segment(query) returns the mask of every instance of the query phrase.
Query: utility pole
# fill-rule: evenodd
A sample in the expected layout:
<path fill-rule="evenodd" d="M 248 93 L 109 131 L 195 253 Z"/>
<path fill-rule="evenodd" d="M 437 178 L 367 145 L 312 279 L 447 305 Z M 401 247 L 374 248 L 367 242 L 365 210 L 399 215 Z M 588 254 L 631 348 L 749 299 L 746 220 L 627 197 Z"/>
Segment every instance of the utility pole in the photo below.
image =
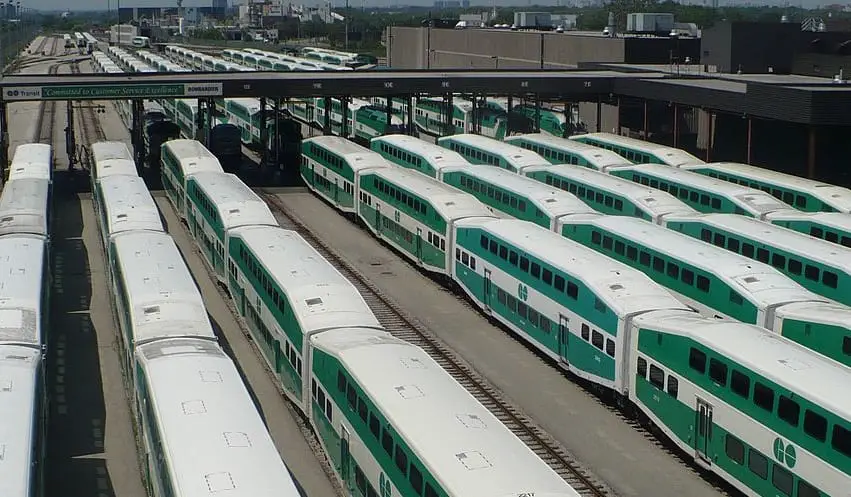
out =
<path fill-rule="evenodd" d="M 349 32 L 349 0 L 346 0 L 345 9 L 345 20 L 344 25 L 345 33 L 345 50 L 348 51 L 349 41 L 348 42 Z"/>

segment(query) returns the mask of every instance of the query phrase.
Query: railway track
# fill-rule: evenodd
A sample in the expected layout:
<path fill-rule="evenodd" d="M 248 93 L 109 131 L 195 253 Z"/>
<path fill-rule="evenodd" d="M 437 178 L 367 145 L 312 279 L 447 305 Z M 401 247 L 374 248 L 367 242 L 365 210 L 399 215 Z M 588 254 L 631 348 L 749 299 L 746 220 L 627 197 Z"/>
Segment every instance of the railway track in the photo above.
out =
<path fill-rule="evenodd" d="M 280 226 L 298 232 L 353 283 L 383 326 L 396 337 L 403 339 L 422 348 L 456 380 L 487 408 L 547 464 L 567 481 L 580 495 L 592 497 L 610 497 L 616 495 L 606 484 L 600 481 L 584 468 L 554 440 L 514 406 L 502 398 L 501 394 L 470 368 L 457 358 L 454 352 L 435 338 L 425 327 L 418 323 L 385 296 L 361 274 L 314 235 L 307 226 L 290 214 L 285 206 L 275 194 L 261 189 L 259 193 L 275 212 L 285 219 Z"/>
<path fill-rule="evenodd" d="M 92 101 L 78 101 L 76 107 L 83 136 L 83 141 L 85 146 L 89 146 L 94 143 L 105 140 L 105 135 L 96 114 Z M 71 74 L 80 74 L 79 60 L 71 63 Z M 72 106 L 72 101 L 67 104 Z"/>
<path fill-rule="evenodd" d="M 53 139 L 54 123 L 56 119 L 55 113 L 56 109 L 56 102 L 47 100 L 40 103 L 35 125 L 32 141 L 40 143 L 52 145 Z M 48 69 L 48 74 L 53 75 L 57 74 L 59 66 L 58 64 L 53 64 Z"/>

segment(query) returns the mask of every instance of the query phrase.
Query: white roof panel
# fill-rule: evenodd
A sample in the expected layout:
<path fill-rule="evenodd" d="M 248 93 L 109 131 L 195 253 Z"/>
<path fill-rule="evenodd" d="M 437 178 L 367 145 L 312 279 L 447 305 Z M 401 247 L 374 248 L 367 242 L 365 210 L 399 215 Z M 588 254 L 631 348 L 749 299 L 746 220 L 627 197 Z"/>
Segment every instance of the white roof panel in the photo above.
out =
<path fill-rule="evenodd" d="M 397 338 L 368 331 L 337 330 L 316 335 L 311 339 L 317 347 L 337 357 L 389 421 L 397 433 L 437 479 L 448 495 L 468 497 L 484 497 L 525 495 L 574 497 L 579 495 L 561 478 L 422 350 Z"/>
<path fill-rule="evenodd" d="M 163 226 L 158 209 L 142 178 L 138 177 L 109 176 L 101 179 L 98 186 L 100 193 L 101 208 L 103 209 L 107 223 L 108 237 L 126 231 L 139 230 L 147 230 L 159 232 L 164 232 Z"/>
<path fill-rule="evenodd" d="M 358 171 L 362 169 L 380 167 L 391 167 L 391 164 L 379 154 L 350 140 L 341 137 L 328 135 L 329 136 L 318 136 L 306 139 L 302 142 L 309 143 L 314 143 L 339 155 L 344 158 L 354 171 Z"/>
<path fill-rule="evenodd" d="M 576 141 L 547 134 L 541 133 L 530 133 L 532 134 L 517 135 L 506 137 L 504 141 L 519 147 L 518 141 L 526 140 L 540 145 L 562 150 L 574 154 L 581 156 L 595 166 L 598 170 L 607 170 L 610 166 L 630 164 L 628 160 L 616 153 L 611 151 Z"/>
<path fill-rule="evenodd" d="M 7 182 L 0 196 L 0 236 L 12 233 L 30 233 L 48 237 L 48 219 L 50 182 L 46 179 L 28 178 Z"/>
<path fill-rule="evenodd" d="M 204 171 L 224 172 L 217 158 L 205 147 L 199 142 L 194 140 L 180 139 L 167 141 L 164 145 L 179 162 L 185 177 L 186 176 Z"/>
<path fill-rule="evenodd" d="M 215 340 L 215 335 L 210 324 L 202 298 L 172 238 L 168 234 L 145 231 L 131 231 L 114 236 L 112 240 L 114 257 L 123 279 L 124 297 L 130 310 L 134 342 L 138 344 L 162 338 L 193 337 Z"/>
<path fill-rule="evenodd" d="M 3 421 L 0 425 L 0 496 L 27 496 L 34 495 L 35 488 L 30 487 L 34 480 L 32 473 L 34 457 L 33 448 L 36 442 L 33 428 L 38 425 L 36 406 L 41 401 L 36 395 L 39 390 L 41 353 L 40 349 L 18 346 L 0 345 L 0 417 Z"/>
<path fill-rule="evenodd" d="M 0 343 L 36 345 L 42 344 L 41 317 L 42 291 L 49 291 L 44 286 L 44 273 L 49 270 L 44 263 L 46 242 L 43 237 L 32 235 L 9 235 L 0 238 Z"/>
<path fill-rule="evenodd" d="M 97 142 L 91 145 L 90 149 L 95 162 L 120 159 L 133 161 L 133 156 L 126 144 L 120 141 L 103 141 L 101 142 Z"/>
<path fill-rule="evenodd" d="M 225 230 L 248 225 L 264 225 L 277 226 L 278 224 L 267 204 L 235 175 L 215 172 L 201 172 L 193 175 L 189 181 L 194 182 L 204 191 L 218 212 Z"/>
<path fill-rule="evenodd" d="M 452 141 L 485 150 L 500 156 L 519 171 L 530 166 L 535 166 L 550 165 L 549 161 L 534 152 L 527 150 L 515 145 L 480 135 L 470 134 L 457 134 L 455 135 L 443 137 L 438 139 L 438 144 L 448 148 L 446 144 Z"/>
<path fill-rule="evenodd" d="M 773 223 L 780 221 L 803 221 L 815 223 L 827 227 L 846 233 L 851 233 L 851 215 L 843 212 L 803 212 L 790 210 L 781 212 L 769 214 L 766 219 Z"/>
<path fill-rule="evenodd" d="M 372 139 L 372 143 L 379 142 L 384 142 L 424 158 L 436 171 L 441 171 L 444 167 L 470 165 L 470 163 L 462 156 L 456 152 L 440 146 L 408 135 L 395 134 L 376 137 Z"/>
<path fill-rule="evenodd" d="M 573 136 L 569 139 L 578 140 L 584 137 L 595 138 L 655 155 L 664 160 L 670 166 L 676 167 L 687 164 L 700 164 L 704 162 L 698 158 L 682 150 L 642 140 L 614 134 L 601 132 L 599 133 L 591 133 Z"/>
<path fill-rule="evenodd" d="M 843 328 L 846 330 L 851 330 L 851 307 L 842 304 L 830 302 L 801 302 L 783 306 L 777 309 L 776 314 L 777 318 L 797 320 L 808 322 L 827 324 Z"/>
<path fill-rule="evenodd" d="M 551 231 L 529 222 L 516 220 L 494 220 L 472 219 L 458 222 L 458 228 L 478 228 L 505 241 L 563 271 L 581 280 L 620 317 L 655 309 L 688 309 L 667 290 L 639 271 L 605 256 Z"/>
<path fill-rule="evenodd" d="M 8 180 L 10 181 L 22 178 L 29 178 L 52 179 L 53 160 L 52 146 L 38 143 L 19 144 L 16 148 L 12 162 L 9 168 L 9 175 Z"/>
<path fill-rule="evenodd" d="M 157 341 L 137 348 L 137 357 L 144 371 L 147 382 L 151 409 L 154 413 L 174 487 L 182 497 L 209 497 L 213 495 L 264 497 L 298 497 L 298 491 L 271 438 L 233 362 L 216 343 L 187 339 Z"/>

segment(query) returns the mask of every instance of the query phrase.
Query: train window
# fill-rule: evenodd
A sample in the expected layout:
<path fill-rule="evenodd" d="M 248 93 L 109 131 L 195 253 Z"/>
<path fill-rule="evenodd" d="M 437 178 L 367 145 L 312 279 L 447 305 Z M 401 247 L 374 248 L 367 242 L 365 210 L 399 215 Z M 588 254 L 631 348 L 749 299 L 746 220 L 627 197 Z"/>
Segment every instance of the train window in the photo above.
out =
<path fill-rule="evenodd" d="M 679 266 L 673 263 L 669 262 L 667 264 L 667 275 L 672 278 L 677 279 L 679 276 L 679 270 L 680 272 Z"/>
<path fill-rule="evenodd" d="M 794 480 L 792 474 L 775 463 L 772 469 L 772 482 L 775 488 L 787 496 L 791 497 L 793 492 L 793 484 Z"/>
<path fill-rule="evenodd" d="M 708 293 L 710 288 L 710 282 L 708 278 L 699 274 L 697 277 L 697 288 L 702 291 Z"/>
<path fill-rule="evenodd" d="M 700 201 L 699 200 L 700 196 L 699 196 L 698 192 L 692 191 L 690 192 L 689 193 L 689 200 L 696 203 Z"/>
<path fill-rule="evenodd" d="M 837 424 L 833 426 L 832 443 L 832 447 L 846 456 L 851 458 L 851 431 Z"/>
<path fill-rule="evenodd" d="M 341 393 L 345 393 L 346 391 L 347 381 L 345 377 L 342 373 L 338 371 L 337 378 L 337 383 L 338 389 Z"/>
<path fill-rule="evenodd" d="M 358 413 L 363 422 L 367 424 L 368 418 L 368 411 L 367 406 L 364 400 L 359 397 L 358 400 Z"/>
<path fill-rule="evenodd" d="M 767 479 L 768 467 L 768 461 L 764 456 L 752 448 L 749 452 L 748 466 L 752 473 L 758 476 L 764 480 Z"/>
<path fill-rule="evenodd" d="M 737 370 L 732 370 L 730 386 L 732 391 L 738 395 L 747 398 L 750 396 L 750 378 Z"/>
<path fill-rule="evenodd" d="M 488 247 L 488 239 L 485 235 L 481 235 L 480 240 L 480 244 L 483 249 L 487 249 Z"/>
<path fill-rule="evenodd" d="M 565 285 L 565 281 L 563 277 L 559 275 L 555 275 L 554 280 L 554 286 L 557 291 L 562 292 L 564 291 Z"/>
<path fill-rule="evenodd" d="M 804 273 L 806 278 L 816 282 L 819 281 L 819 271 L 817 267 L 808 264 L 805 268 L 805 272 Z"/>
<path fill-rule="evenodd" d="M 434 489 L 432 488 L 431 484 L 427 482 L 425 485 L 425 490 L 424 497 L 438 497 L 438 495 Z"/>
<path fill-rule="evenodd" d="M 539 322 L 540 315 L 534 309 L 528 308 L 528 313 L 527 318 L 531 326 L 538 326 Z"/>
<path fill-rule="evenodd" d="M 646 378 L 647 372 L 647 363 L 645 359 L 641 357 L 640 356 L 637 360 L 637 376 L 641 377 L 642 378 Z"/>
<path fill-rule="evenodd" d="M 410 466 L 409 480 L 417 495 L 422 493 L 423 484 L 423 480 L 422 475 L 419 469 L 412 463 Z"/>
<path fill-rule="evenodd" d="M 584 340 L 588 341 L 589 340 L 590 332 L 590 328 L 587 323 L 586 325 L 584 322 L 581 326 L 581 336 Z"/>
<path fill-rule="evenodd" d="M 354 465 L 355 469 L 355 481 L 358 488 L 362 494 L 366 494 L 366 482 L 364 476 L 364 474 L 358 465 Z"/>
<path fill-rule="evenodd" d="M 602 334 L 596 330 L 592 330 L 591 339 L 591 343 L 597 348 L 602 351 L 604 343 L 604 338 Z"/>
<path fill-rule="evenodd" d="M 518 304 L 517 311 L 518 315 L 523 319 L 527 319 L 529 309 L 527 305 L 523 302 L 519 302 Z"/>
<path fill-rule="evenodd" d="M 730 290 L 730 294 L 729 298 L 731 302 L 735 304 L 740 306 L 743 305 L 743 297 L 738 293 L 734 290 Z"/>
<path fill-rule="evenodd" d="M 461 255 L 461 259 L 463 264 L 469 266 L 469 256 L 466 252 L 462 252 Z"/>
<path fill-rule="evenodd" d="M 773 411 L 774 401 L 774 391 L 768 387 L 759 382 L 755 382 L 754 389 L 754 403 L 761 408 L 770 412 Z"/>
<path fill-rule="evenodd" d="M 639 178 L 639 182 L 647 187 L 649 184 L 650 183 L 648 178 L 643 176 Z M 634 174 L 633 179 L 634 181 L 637 175 L 635 175 Z"/>
<path fill-rule="evenodd" d="M 510 206 L 513 208 L 517 208 L 517 198 L 512 196 L 511 198 L 510 196 Z"/>
<path fill-rule="evenodd" d="M 675 185 L 671 185 L 669 189 L 668 190 L 671 195 L 676 197 L 678 195 L 679 191 L 679 187 Z"/>
<path fill-rule="evenodd" d="M 638 251 L 636 247 L 629 245 L 631 246 L 627 246 L 626 251 L 627 258 L 633 261 L 636 261 L 638 257 Z"/>
<path fill-rule="evenodd" d="M 539 278 L 540 276 L 540 267 L 538 263 L 532 262 L 531 265 L 531 269 L 530 274 L 535 278 Z"/>
<path fill-rule="evenodd" d="M 489 186 L 487 188 L 487 196 L 493 198 L 494 194 L 494 190 L 493 187 Z"/>
<path fill-rule="evenodd" d="M 513 250 L 512 249 L 509 253 L 509 263 L 515 266 L 517 266 L 518 262 L 518 253 Z"/>
<path fill-rule="evenodd" d="M 607 312 L 607 308 L 603 301 L 596 297 L 595 298 L 595 306 L 594 304 L 595 309 L 601 313 L 605 314 Z"/>
<path fill-rule="evenodd" d="M 651 179 L 649 183 L 649 185 L 653 188 L 657 188 L 659 187 L 659 183 L 658 180 L 654 179 Z"/>
<path fill-rule="evenodd" d="M 701 205 L 708 206 L 710 205 L 710 198 L 708 195 L 704 194 L 703 193 L 700 197 L 700 201 Z"/>
<path fill-rule="evenodd" d="M 741 465 L 744 463 L 745 449 L 744 444 L 739 440 L 727 433 L 725 443 L 725 450 L 727 457 Z"/>
<path fill-rule="evenodd" d="M 786 263 L 786 259 L 783 255 L 774 253 L 776 254 L 772 254 L 772 260 L 771 265 L 779 269 L 785 269 Z"/>
<path fill-rule="evenodd" d="M 804 430 L 807 434 L 816 439 L 823 442 L 826 440 L 827 426 L 827 422 L 824 417 L 809 410 L 806 410 L 804 418 Z"/>
<path fill-rule="evenodd" d="M 712 198 L 711 201 L 711 207 L 716 210 L 719 210 L 721 207 L 721 200 L 718 198 Z"/>
<path fill-rule="evenodd" d="M 739 241 L 733 238 L 728 238 L 727 241 L 727 249 L 736 252 L 740 251 L 739 250 Z"/>
<path fill-rule="evenodd" d="M 653 259 L 653 269 L 658 272 L 664 272 L 665 266 L 665 262 L 662 258 L 654 256 Z"/>
<path fill-rule="evenodd" d="M 615 252 L 619 255 L 624 255 L 625 249 L 625 245 L 622 241 L 616 240 L 614 248 L 615 248 Z"/>
<path fill-rule="evenodd" d="M 604 202 L 607 207 L 613 207 L 614 199 L 610 196 L 605 196 Z"/>
<path fill-rule="evenodd" d="M 542 281 L 548 285 L 552 285 L 552 278 L 553 274 L 552 273 L 549 269 L 545 268 L 543 268 L 542 273 Z"/>
<path fill-rule="evenodd" d="M 713 358 L 714 359 L 710 359 L 709 366 L 709 375 L 712 380 L 719 385 L 726 386 L 727 382 L 727 376 L 728 370 L 727 365 Z"/>
<path fill-rule="evenodd" d="M 678 395 L 678 380 L 674 375 L 669 375 L 667 382 L 667 393 L 671 396 L 676 399 Z"/>
<path fill-rule="evenodd" d="M 802 271 L 802 264 L 799 260 L 790 258 L 788 262 L 788 270 L 792 273 L 796 275 L 800 275 Z"/>
<path fill-rule="evenodd" d="M 650 363 L 649 370 L 649 379 L 651 383 L 657 388 L 663 391 L 664 387 L 664 371 L 660 368 Z"/>
<path fill-rule="evenodd" d="M 607 338 L 606 341 L 606 354 L 610 356 L 610 357 L 614 357 L 615 355 L 615 342 L 612 340 Z"/>
<path fill-rule="evenodd" d="M 586 193 L 586 191 L 585 187 L 579 187 L 578 190 L 578 196 L 580 197 L 584 197 Z"/>
<path fill-rule="evenodd" d="M 609 250 L 611 250 L 613 244 L 613 240 L 612 238 L 608 236 L 604 236 L 603 239 L 603 248 Z"/>
<path fill-rule="evenodd" d="M 496 255 L 498 251 L 497 244 L 494 240 L 489 240 L 489 251 L 495 255 Z"/>
<path fill-rule="evenodd" d="M 507 260 L 508 254 L 508 250 L 505 246 L 501 245 L 498 248 L 498 255 L 501 259 L 506 260 Z"/>
<path fill-rule="evenodd" d="M 511 295 L 506 293 L 507 306 L 512 312 L 516 312 L 517 310 L 517 299 Z"/>
<path fill-rule="evenodd" d="M 369 428 L 374 437 L 375 437 L 377 441 L 380 437 L 380 423 L 378 419 L 374 414 L 375 413 L 369 412 Z"/>
<path fill-rule="evenodd" d="M 639 262 L 643 265 L 649 267 L 651 263 L 651 257 L 648 252 L 642 251 L 641 250 L 639 258 Z"/>
<path fill-rule="evenodd" d="M 614 206 L 616 210 L 621 211 L 623 210 L 623 201 L 619 199 L 615 199 L 614 204 Z"/>
<path fill-rule="evenodd" d="M 392 457 L 393 451 L 393 438 L 389 430 L 389 426 L 383 429 L 382 434 L 382 446 L 387 454 Z"/>
<path fill-rule="evenodd" d="M 753 245 L 748 243 L 743 243 L 742 246 L 742 255 L 743 255 L 749 258 L 753 258 L 755 249 Z"/>
<path fill-rule="evenodd" d="M 819 238 L 823 238 L 823 230 L 820 228 L 816 227 L 812 227 L 810 231 L 810 235 Z"/>
<path fill-rule="evenodd" d="M 820 497 L 821 493 L 816 489 L 802 480 L 798 480 L 797 487 L 797 497 Z"/>
<path fill-rule="evenodd" d="M 693 285 L 694 283 L 694 275 L 693 271 L 684 268 L 681 272 L 681 278 L 684 284 Z"/>
<path fill-rule="evenodd" d="M 604 202 L 604 197 L 602 193 L 597 192 L 596 194 L 595 192 L 595 202 L 599 204 L 603 204 Z"/>
<path fill-rule="evenodd" d="M 357 395 L 352 385 L 353 384 L 347 384 L 347 398 L 349 406 L 354 410 L 357 406 Z"/>
<path fill-rule="evenodd" d="M 713 242 L 715 246 L 721 247 L 723 248 L 725 244 L 725 238 L 726 238 L 723 234 L 717 233 L 715 233 L 713 238 Z"/>
<path fill-rule="evenodd" d="M 522 271 L 528 271 L 529 265 L 529 259 L 523 256 L 520 256 L 520 262 L 519 266 Z"/>
<path fill-rule="evenodd" d="M 527 211 L 526 210 L 526 204 L 524 200 L 519 200 L 518 205 L 518 209 L 523 212 Z"/>
<path fill-rule="evenodd" d="M 669 185 L 667 182 L 661 181 L 660 184 L 659 188 L 663 190 L 668 191 L 669 189 Z"/>
<path fill-rule="evenodd" d="M 325 402 L 325 395 L 324 391 L 320 388 L 317 388 L 316 391 L 317 398 L 317 402 L 320 406 L 324 406 Z"/>
<path fill-rule="evenodd" d="M 797 427 L 799 423 L 800 411 L 800 407 L 798 403 L 781 394 L 778 401 L 778 413 L 779 417 L 791 425 Z"/>
<path fill-rule="evenodd" d="M 844 340 L 843 341 L 842 350 L 845 355 L 851 355 L 851 337 L 847 336 L 842 339 Z"/>
<path fill-rule="evenodd" d="M 834 243 L 838 243 L 839 238 L 837 233 L 829 231 L 828 230 L 825 234 L 825 239 L 830 242 Z"/>
<path fill-rule="evenodd" d="M 549 175 L 548 174 L 545 178 L 545 183 L 548 185 L 552 185 L 553 183 L 553 178 Z"/>
<path fill-rule="evenodd" d="M 681 188 L 679 192 L 679 193 L 678 197 L 683 200 L 688 200 L 689 196 L 689 191 L 685 188 Z"/>
<path fill-rule="evenodd" d="M 395 460 L 397 467 L 402 473 L 402 474 L 407 476 L 408 470 L 408 460 L 407 456 L 401 446 L 397 445 L 395 451 Z"/>
<path fill-rule="evenodd" d="M 476 269 L 476 261 L 475 257 L 471 256 L 470 257 L 470 268 L 475 271 Z"/>
<path fill-rule="evenodd" d="M 838 276 L 834 273 L 829 271 L 825 271 L 822 275 L 822 282 L 827 286 L 833 288 L 837 288 L 838 280 Z"/>
<path fill-rule="evenodd" d="M 578 286 L 572 282 L 568 282 L 567 285 L 567 295 L 575 300 L 578 299 Z"/>
<path fill-rule="evenodd" d="M 706 370 L 706 361 L 707 357 L 706 354 L 699 350 L 691 347 L 689 357 L 689 363 L 690 367 L 701 374 L 704 374 Z"/>
<path fill-rule="evenodd" d="M 497 298 L 499 303 L 503 305 L 507 304 L 506 303 L 506 293 L 501 289 L 497 289 Z"/>
<path fill-rule="evenodd" d="M 800 195 L 796 195 L 795 198 L 795 207 L 801 208 L 805 208 L 807 202 L 805 197 Z"/>
<path fill-rule="evenodd" d="M 761 262 L 766 263 L 770 262 L 769 261 L 769 251 L 763 248 L 757 248 L 756 253 L 756 259 Z"/>
<path fill-rule="evenodd" d="M 783 192 L 782 196 L 782 200 L 786 203 L 790 205 L 794 204 L 795 196 L 793 193 L 789 192 Z"/>
<path fill-rule="evenodd" d="M 711 242 L 712 235 L 709 229 L 702 229 L 701 232 L 701 240 L 705 241 L 706 242 Z"/>

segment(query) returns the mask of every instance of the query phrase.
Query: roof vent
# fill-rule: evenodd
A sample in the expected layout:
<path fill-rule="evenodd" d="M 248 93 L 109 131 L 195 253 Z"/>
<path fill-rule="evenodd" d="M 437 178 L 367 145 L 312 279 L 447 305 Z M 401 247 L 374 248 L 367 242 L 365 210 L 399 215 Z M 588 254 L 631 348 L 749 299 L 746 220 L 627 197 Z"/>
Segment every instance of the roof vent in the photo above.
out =
<path fill-rule="evenodd" d="M 227 447 L 251 447 L 251 443 L 249 439 L 247 434 L 242 432 L 225 432 L 223 433 Z"/>
<path fill-rule="evenodd" d="M 456 458 L 469 470 L 484 469 L 492 467 L 492 464 L 478 451 L 467 451 L 456 454 Z"/>
<path fill-rule="evenodd" d="M 781 364 L 795 371 L 799 371 L 809 369 L 811 369 L 811 365 L 796 359 L 784 359 L 777 361 Z"/>
<path fill-rule="evenodd" d="M 221 383 L 223 380 L 220 371 L 198 371 L 202 382 L 207 383 Z"/>
<path fill-rule="evenodd" d="M 758 282 L 760 280 L 756 277 L 752 276 L 749 276 L 744 278 L 744 282 L 749 284 L 752 283 Z"/>
<path fill-rule="evenodd" d="M 235 485 L 232 477 L 229 472 L 221 472 L 217 473 L 211 473 L 204 476 L 210 493 L 215 493 L 235 489 Z"/>
<path fill-rule="evenodd" d="M 143 311 L 146 316 L 149 316 L 160 312 L 160 307 L 158 306 L 150 306 L 144 308 Z"/>
<path fill-rule="evenodd" d="M 395 387 L 395 390 L 399 393 L 402 398 L 406 399 L 410 399 L 424 397 L 424 393 L 415 385 L 405 385 L 401 386 Z"/>
<path fill-rule="evenodd" d="M 623 289 L 624 288 L 623 285 L 619 284 L 614 284 L 609 286 L 612 291 L 618 291 Z"/>
<path fill-rule="evenodd" d="M 425 369 L 425 364 L 418 358 L 413 357 L 409 358 L 403 358 L 400 360 L 405 367 L 411 369 Z"/>
<path fill-rule="evenodd" d="M 199 414 L 203 414 L 207 412 L 206 408 L 202 400 L 195 400 L 191 401 L 187 401 L 182 403 L 181 404 L 184 414 L 189 415 Z"/>
<path fill-rule="evenodd" d="M 118 220 L 122 220 L 127 218 L 127 214 L 125 213 L 121 213 L 123 214 L 119 214 L 116 216 Z"/>
<path fill-rule="evenodd" d="M 317 297 L 316 298 L 312 298 L 308 299 L 305 300 L 305 303 L 309 306 L 321 305 L 323 302 L 321 298 Z"/>
<path fill-rule="evenodd" d="M 7 393 L 12 391 L 13 385 L 11 377 L 2 377 L 0 380 L 0 393 Z"/>
<path fill-rule="evenodd" d="M 482 429 L 487 427 L 483 420 L 477 415 L 473 414 L 460 414 L 455 416 L 465 427 L 469 428 Z"/>

